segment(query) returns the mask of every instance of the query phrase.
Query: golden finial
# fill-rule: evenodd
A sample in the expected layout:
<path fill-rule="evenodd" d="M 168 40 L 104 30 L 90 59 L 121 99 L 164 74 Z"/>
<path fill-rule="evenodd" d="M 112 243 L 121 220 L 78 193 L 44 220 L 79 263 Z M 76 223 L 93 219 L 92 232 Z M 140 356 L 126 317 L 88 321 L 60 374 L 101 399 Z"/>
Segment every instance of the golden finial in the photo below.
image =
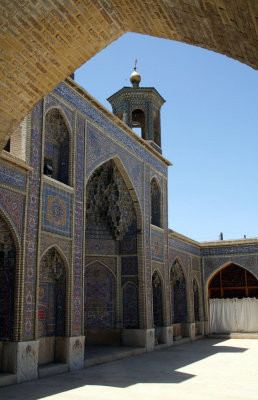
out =
<path fill-rule="evenodd" d="M 141 77 L 139 73 L 136 70 L 137 62 L 137 58 L 135 61 L 134 70 L 130 77 L 130 80 L 134 88 L 138 88 L 139 86 L 140 80 L 141 82 Z"/>

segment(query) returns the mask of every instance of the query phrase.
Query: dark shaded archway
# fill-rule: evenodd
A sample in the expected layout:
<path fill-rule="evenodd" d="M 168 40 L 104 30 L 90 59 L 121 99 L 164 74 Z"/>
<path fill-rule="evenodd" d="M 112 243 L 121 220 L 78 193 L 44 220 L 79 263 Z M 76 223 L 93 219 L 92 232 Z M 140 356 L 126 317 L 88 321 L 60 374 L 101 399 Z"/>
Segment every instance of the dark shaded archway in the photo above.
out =
<path fill-rule="evenodd" d="M 0 341 L 11 340 L 13 339 L 14 317 L 15 286 L 16 262 L 16 258 L 17 258 L 14 240 L 11 232 L 4 218 L 0 214 Z"/>
<path fill-rule="evenodd" d="M 250 272 L 244 268 L 237 265 L 238 264 L 231 263 L 230 264 L 220 269 L 211 279 L 208 286 L 208 294 L 209 298 L 235 298 L 254 297 L 258 298 L 258 281 L 254 275 Z"/>

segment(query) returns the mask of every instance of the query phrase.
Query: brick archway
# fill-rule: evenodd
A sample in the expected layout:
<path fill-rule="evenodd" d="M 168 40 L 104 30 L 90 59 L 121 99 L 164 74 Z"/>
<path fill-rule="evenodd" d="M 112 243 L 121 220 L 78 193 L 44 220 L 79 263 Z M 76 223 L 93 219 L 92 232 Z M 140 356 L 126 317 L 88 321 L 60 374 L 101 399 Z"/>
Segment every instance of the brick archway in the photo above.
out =
<path fill-rule="evenodd" d="M 1 119 L 0 142 L 0 151 L 17 125 L 38 102 L 41 98 L 51 91 L 55 86 L 72 72 L 112 42 L 127 32 L 133 32 L 170 39 L 206 48 L 238 60 L 258 70 L 257 51 L 257 43 L 258 27 L 256 21 L 258 11 L 255 3 L 250 0 L 193 0 L 189 1 L 163 0 L 151 0 L 147 2 L 108 0 L 86 1 L 80 0 L 69 0 L 49 3 L 42 0 L 31 2 L 22 2 L 15 0 L 5 9 L 0 7 L 1 57 L 1 92 L 0 115 Z"/>

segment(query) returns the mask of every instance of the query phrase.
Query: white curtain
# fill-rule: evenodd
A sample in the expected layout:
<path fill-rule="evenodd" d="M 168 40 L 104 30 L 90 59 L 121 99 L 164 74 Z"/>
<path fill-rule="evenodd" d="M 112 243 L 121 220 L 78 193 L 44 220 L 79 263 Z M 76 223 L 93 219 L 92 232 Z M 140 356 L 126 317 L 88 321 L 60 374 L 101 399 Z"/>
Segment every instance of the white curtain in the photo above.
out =
<path fill-rule="evenodd" d="M 258 332 L 258 299 L 254 298 L 244 298 L 240 299 L 234 298 L 232 299 L 209 299 L 210 315 L 210 333 L 217 333 L 240 332 Z"/>

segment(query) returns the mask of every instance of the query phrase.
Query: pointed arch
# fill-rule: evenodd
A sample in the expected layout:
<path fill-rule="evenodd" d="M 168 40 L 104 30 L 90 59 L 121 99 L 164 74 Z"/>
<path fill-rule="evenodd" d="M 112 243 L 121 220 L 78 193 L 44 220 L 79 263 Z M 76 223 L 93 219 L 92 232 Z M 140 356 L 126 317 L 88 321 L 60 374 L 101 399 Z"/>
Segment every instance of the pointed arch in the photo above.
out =
<path fill-rule="evenodd" d="M 66 116 L 60 107 L 52 107 L 46 112 L 44 117 L 45 125 L 44 123 L 45 131 L 44 156 L 44 168 L 43 173 L 48 176 L 61 182 L 67 185 L 71 184 L 71 145 L 72 141 L 71 128 Z"/>
<path fill-rule="evenodd" d="M 10 221 L 3 211 L 0 208 L 0 311 L 0 340 L 12 340 L 17 338 L 18 334 L 18 314 L 20 313 L 15 314 L 15 311 L 18 307 L 20 296 L 17 296 L 17 292 L 19 272 L 19 243 L 14 229 Z"/>
<path fill-rule="evenodd" d="M 93 171 L 92 170 L 86 180 L 86 189 L 95 172 L 101 167 L 108 162 L 112 161 L 117 167 L 120 173 L 124 180 L 124 182 L 126 186 L 129 191 L 133 201 L 134 206 L 136 213 L 137 225 L 137 229 L 138 231 L 142 230 L 143 223 L 142 219 L 141 202 L 138 195 L 135 187 L 129 175 L 123 162 L 119 156 L 115 155 L 116 156 L 108 157 L 97 164 Z M 87 193 L 87 188 L 86 191 Z"/>
<path fill-rule="evenodd" d="M 116 286 L 115 277 L 112 271 L 105 265 L 99 261 L 95 261 L 85 268 L 84 279 L 84 324 L 85 330 L 89 328 L 115 328 L 115 292 Z"/>
<path fill-rule="evenodd" d="M 163 313 L 163 290 L 162 279 L 160 274 L 158 270 L 155 270 L 152 275 L 152 288 L 153 308 L 153 322 L 154 328 L 155 328 L 163 326 L 164 322 Z"/>
<path fill-rule="evenodd" d="M 162 227 L 162 220 L 161 193 L 162 193 L 158 180 L 154 177 L 153 177 L 150 182 L 151 212 L 151 224 L 160 227 Z"/>
<path fill-rule="evenodd" d="M 43 253 L 40 262 L 39 280 L 38 301 L 38 337 L 50 337 L 65 336 L 67 328 L 67 313 L 68 309 L 67 304 L 67 291 L 69 278 L 69 270 L 65 255 L 63 253 L 57 246 L 52 246 Z"/>
<path fill-rule="evenodd" d="M 195 321 L 200 321 L 200 309 L 199 292 L 199 287 L 197 279 L 194 276 L 193 281 L 193 294 L 194 312 L 194 317 Z"/>
<path fill-rule="evenodd" d="M 258 298 L 258 280 L 253 273 L 246 268 L 236 263 L 232 262 L 228 262 L 223 266 L 215 271 L 212 275 L 208 281 L 208 298 L 233 298 L 254 297 Z"/>
<path fill-rule="evenodd" d="M 173 263 L 170 270 L 170 287 L 171 287 L 172 321 L 173 324 L 178 323 L 182 323 L 187 322 L 187 293 L 186 278 L 182 266 L 177 257 Z"/>

